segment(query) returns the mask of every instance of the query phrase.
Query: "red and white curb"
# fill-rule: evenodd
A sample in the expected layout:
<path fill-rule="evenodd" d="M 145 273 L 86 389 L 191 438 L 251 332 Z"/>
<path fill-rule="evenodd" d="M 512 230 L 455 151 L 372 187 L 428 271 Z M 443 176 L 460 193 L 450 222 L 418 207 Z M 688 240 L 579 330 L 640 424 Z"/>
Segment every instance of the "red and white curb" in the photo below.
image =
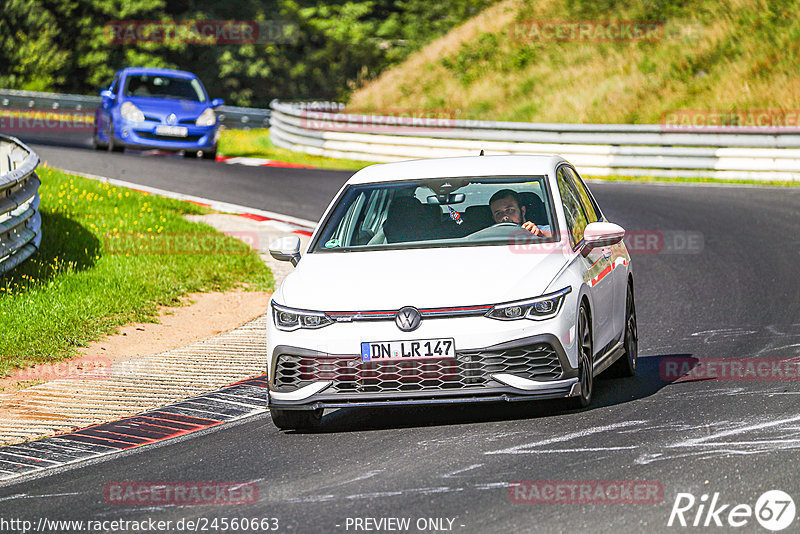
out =
<path fill-rule="evenodd" d="M 311 235 L 317 223 L 313 221 L 273 212 L 205 198 L 196 196 L 179 193 L 125 181 L 71 170 L 63 169 L 63 172 L 141 192 L 193 203 L 221 212 L 230 213 L 261 222 L 269 222 L 279 230 L 307 236 Z"/>
<path fill-rule="evenodd" d="M 0 483 L 12 482 L 21 477 L 36 475 L 48 470 L 81 463 L 85 461 L 111 455 L 134 448 L 164 441 L 247 418 L 267 413 L 267 383 L 265 375 L 242 381 L 224 388 L 129 417 L 88 427 L 71 433 L 24 443 L 0 447 Z"/>
<path fill-rule="evenodd" d="M 298 164 L 277 160 L 261 158 L 227 156 L 217 155 L 215 160 L 222 163 L 249 166 L 260 166 L 288 168 L 315 169 L 316 167 L 309 165 Z M 169 151 L 156 149 L 141 151 L 141 155 L 146 157 L 155 156 L 172 156 L 179 157 L 179 154 Z"/>
<path fill-rule="evenodd" d="M 228 164 L 233 164 L 249 166 L 257 166 L 276 167 L 289 168 L 312 169 L 317 168 L 309 165 L 296 164 L 282 161 L 261 158 L 241 157 L 235 157 L 217 156 L 216 161 Z"/>

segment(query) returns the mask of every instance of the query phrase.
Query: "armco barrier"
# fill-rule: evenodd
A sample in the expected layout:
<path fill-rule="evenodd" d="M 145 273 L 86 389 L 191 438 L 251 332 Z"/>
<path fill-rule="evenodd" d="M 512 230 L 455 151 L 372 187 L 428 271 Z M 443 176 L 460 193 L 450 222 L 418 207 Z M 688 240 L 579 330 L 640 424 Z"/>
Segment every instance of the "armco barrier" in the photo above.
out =
<path fill-rule="evenodd" d="M 378 116 L 346 113 L 341 105 L 321 103 L 298 104 L 273 101 L 270 131 L 271 140 L 276 146 L 316 155 L 368 161 L 385 162 L 419 158 L 477 155 L 481 149 L 487 154 L 561 154 L 586 175 L 621 175 L 667 177 L 705 177 L 731 179 L 800 180 L 800 127 L 780 127 L 758 130 L 751 127 L 702 128 L 678 128 L 660 125 L 586 124 L 548 124 Z"/>
<path fill-rule="evenodd" d="M 37 110 L 58 111 L 72 113 L 80 112 L 91 113 L 100 105 L 101 100 L 100 96 L 91 96 L 35 92 L 0 89 L 0 111 L 5 109 L 14 111 L 31 110 Z M 266 109 L 227 106 L 221 106 L 216 109 L 220 124 L 226 127 L 239 129 L 256 128 L 268 128 L 270 118 L 270 110 Z"/>
<path fill-rule="evenodd" d="M 0 274 L 9 271 L 27 259 L 38 249 L 41 239 L 41 218 L 38 210 L 40 181 L 35 172 L 40 159 L 33 151 L 15 138 L 0 135 Z"/>

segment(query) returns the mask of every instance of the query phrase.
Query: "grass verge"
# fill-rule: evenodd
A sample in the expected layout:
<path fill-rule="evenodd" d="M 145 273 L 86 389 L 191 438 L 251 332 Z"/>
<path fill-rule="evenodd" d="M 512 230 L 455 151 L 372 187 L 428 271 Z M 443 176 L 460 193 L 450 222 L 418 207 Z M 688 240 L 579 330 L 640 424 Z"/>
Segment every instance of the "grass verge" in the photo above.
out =
<path fill-rule="evenodd" d="M 61 360 L 75 354 L 75 349 L 114 331 L 117 326 L 133 322 L 155 322 L 159 305 L 180 305 L 180 298 L 188 293 L 228 289 L 242 285 L 254 290 L 267 290 L 273 285 L 271 272 L 247 245 L 206 225 L 187 221 L 183 215 L 205 213 L 205 209 L 193 204 L 141 193 L 78 177 L 51 168 L 41 167 L 38 172 L 42 182 L 40 190 L 43 237 L 39 253 L 12 272 L 0 277 L 0 377 L 15 368 Z"/>
<path fill-rule="evenodd" d="M 761 0 L 739 0 L 733 3 L 704 0 L 681 1 L 503 0 L 454 29 L 352 93 L 348 106 L 378 111 L 390 108 L 433 112 L 449 110 L 459 118 L 538 122 L 659 124 L 671 119 L 676 111 L 688 111 L 701 120 L 707 110 L 710 117 L 722 116 L 726 124 L 753 124 L 753 115 L 771 117 L 754 124 L 766 126 L 795 123 L 800 81 L 797 75 L 797 59 L 800 55 L 800 18 L 789 14 L 800 12 L 800 0 L 769 2 Z M 593 37 L 572 32 L 571 27 L 598 28 L 613 22 L 660 21 L 661 28 L 653 39 Z M 556 38 L 544 36 L 548 31 L 560 33 Z"/>
<path fill-rule="evenodd" d="M 225 156 L 234 157 L 257 157 L 326 169 L 343 170 L 357 170 L 375 163 L 352 160 L 338 159 L 311 155 L 278 147 L 271 142 L 268 129 L 234 130 L 223 130 L 219 140 L 218 151 Z"/>

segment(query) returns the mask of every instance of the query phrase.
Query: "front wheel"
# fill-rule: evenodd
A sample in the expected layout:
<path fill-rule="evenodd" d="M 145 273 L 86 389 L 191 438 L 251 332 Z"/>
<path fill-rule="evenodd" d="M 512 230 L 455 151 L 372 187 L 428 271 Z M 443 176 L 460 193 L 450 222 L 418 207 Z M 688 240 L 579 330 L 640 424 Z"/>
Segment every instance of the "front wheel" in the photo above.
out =
<path fill-rule="evenodd" d="M 99 140 L 99 137 L 97 125 L 95 125 L 92 140 L 92 145 L 94 150 L 103 150 L 107 149 L 107 145 Z"/>
<path fill-rule="evenodd" d="M 115 152 L 119 153 L 124 152 L 124 146 L 120 144 L 116 141 L 114 131 L 114 127 L 112 121 L 109 124 L 109 130 L 108 135 L 109 141 L 107 146 L 109 152 Z"/>
<path fill-rule="evenodd" d="M 204 150 L 200 153 L 202 153 L 202 158 L 204 159 L 211 160 L 215 160 L 217 154 L 216 149 L 211 149 L 213 150 Z"/>
<path fill-rule="evenodd" d="M 638 332 L 635 305 L 632 285 L 629 284 L 627 289 L 625 318 L 624 347 L 625 353 L 617 359 L 614 363 L 608 370 L 609 376 L 618 377 L 630 377 L 635 375 L 638 355 Z"/>
<path fill-rule="evenodd" d="M 578 353 L 578 375 L 581 388 L 579 396 L 567 399 L 567 406 L 572 409 L 586 408 L 591 402 L 593 389 L 593 348 L 591 332 L 591 325 L 588 311 L 585 304 L 581 304 L 578 317 L 577 331 Z"/>
<path fill-rule="evenodd" d="M 290 410 L 270 408 L 270 412 L 274 425 L 282 430 L 311 430 L 317 428 L 321 423 L 323 413 L 323 409 L 309 410 Z"/>

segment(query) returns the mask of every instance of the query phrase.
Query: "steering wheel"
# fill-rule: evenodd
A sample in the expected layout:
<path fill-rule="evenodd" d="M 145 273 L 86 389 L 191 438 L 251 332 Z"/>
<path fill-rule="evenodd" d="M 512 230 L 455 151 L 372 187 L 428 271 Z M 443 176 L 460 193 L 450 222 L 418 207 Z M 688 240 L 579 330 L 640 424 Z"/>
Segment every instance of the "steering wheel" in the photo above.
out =
<path fill-rule="evenodd" d="M 492 225 L 482 229 L 474 232 L 467 237 L 469 239 L 476 239 L 481 237 L 479 236 L 489 235 L 493 235 L 496 233 L 492 230 L 503 228 L 515 228 L 519 229 L 520 225 L 510 222 L 502 222 L 500 223 L 496 223 Z"/>

